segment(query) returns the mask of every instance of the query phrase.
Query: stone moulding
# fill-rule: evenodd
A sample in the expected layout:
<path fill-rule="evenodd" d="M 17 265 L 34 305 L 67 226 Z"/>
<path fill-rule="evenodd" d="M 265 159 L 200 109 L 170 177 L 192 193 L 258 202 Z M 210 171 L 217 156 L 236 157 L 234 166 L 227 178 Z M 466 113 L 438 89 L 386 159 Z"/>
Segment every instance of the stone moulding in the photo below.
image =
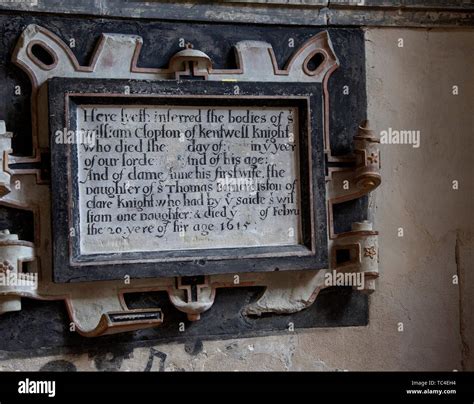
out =
<path fill-rule="evenodd" d="M 328 79 L 339 65 L 327 31 L 318 33 L 301 46 L 281 70 L 277 64 L 273 49 L 268 43 L 256 41 L 242 41 L 234 46 L 237 68 L 228 70 L 212 68 L 212 60 L 204 53 L 189 46 L 172 56 L 166 69 L 138 67 L 137 62 L 143 41 L 138 35 L 103 34 L 88 66 L 81 66 L 67 45 L 53 33 L 36 25 L 30 25 L 24 30 L 13 53 L 13 62 L 29 75 L 32 85 L 32 101 L 33 155 L 29 157 L 17 157 L 11 154 L 11 134 L 7 132 L 4 123 L 0 123 L 0 205 L 31 211 L 34 215 L 34 243 L 22 241 L 5 229 L 0 235 L 0 274 L 34 275 L 32 282 L 20 285 L 0 283 L 0 313 L 21 310 L 21 297 L 49 300 L 64 300 L 74 329 L 82 335 L 91 337 L 158 326 L 164 321 L 160 308 L 133 310 L 128 308 L 124 298 L 125 293 L 139 292 L 166 291 L 173 305 L 194 321 L 199 320 L 201 314 L 212 307 L 217 288 L 260 286 L 266 288 L 261 297 L 244 309 L 244 314 L 257 316 L 267 313 L 291 313 L 304 309 L 313 303 L 320 291 L 328 286 L 326 275 L 332 271 L 343 273 L 361 273 L 364 278 L 364 292 L 373 292 L 378 274 L 378 258 L 377 233 L 369 222 L 355 223 L 350 233 L 334 234 L 332 214 L 333 205 L 366 195 L 380 184 L 380 170 L 379 141 L 370 130 L 367 122 L 362 124 L 354 139 L 354 154 L 341 157 L 332 157 L 329 140 L 329 120 Z M 283 271 L 278 272 L 223 274 L 205 276 L 194 284 L 195 294 L 182 278 L 153 278 L 112 281 L 67 283 L 54 283 L 52 271 L 51 198 L 48 181 L 44 180 L 38 170 L 17 168 L 19 163 L 39 162 L 49 147 L 49 133 L 47 124 L 40 119 L 40 109 L 47 104 L 40 97 L 39 87 L 49 79 L 55 77 L 88 78 L 113 78 L 140 80 L 178 80 L 184 76 L 197 76 L 210 81 L 258 81 L 312 83 L 321 83 L 323 88 L 324 122 L 324 147 L 328 162 L 333 163 L 326 176 L 328 226 L 329 268 L 322 270 Z M 39 46 L 51 56 L 51 64 L 46 64 L 34 55 L 33 46 Z M 310 61 L 317 53 L 322 61 L 315 69 L 310 68 Z M 346 251 L 346 260 L 340 261 L 340 251 Z"/>
<path fill-rule="evenodd" d="M 124 18 L 174 20 L 229 23 L 228 22 L 278 25 L 337 26 L 434 27 L 455 27 L 472 26 L 474 22 L 472 1 L 435 0 L 392 0 L 388 1 L 324 0 L 223 0 L 211 3 L 199 1 L 171 2 L 164 0 L 130 2 L 126 0 L 102 0 L 98 2 L 75 2 L 73 10 L 75 14 L 105 18 Z M 0 10 L 9 10 L 26 11 L 30 13 L 53 13 L 66 15 L 71 14 L 71 6 L 65 2 L 61 3 L 54 0 L 42 0 L 33 6 L 28 2 L 13 1 L 0 3 Z"/>

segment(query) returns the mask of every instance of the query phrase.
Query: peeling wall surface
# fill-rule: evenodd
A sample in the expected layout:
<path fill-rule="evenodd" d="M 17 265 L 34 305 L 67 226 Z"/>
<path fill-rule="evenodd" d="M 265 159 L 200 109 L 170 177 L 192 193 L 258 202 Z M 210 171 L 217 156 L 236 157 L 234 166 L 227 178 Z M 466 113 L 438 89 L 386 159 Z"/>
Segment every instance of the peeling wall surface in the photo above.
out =
<path fill-rule="evenodd" d="M 419 131 L 419 144 L 381 144 L 383 182 L 370 201 L 372 218 L 380 232 L 380 275 L 376 291 L 370 298 L 370 321 L 368 326 L 311 329 L 288 331 L 286 335 L 206 341 L 195 340 L 184 343 L 172 343 L 132 348 L 123 343 L 105 350 L 63 354 L 56 352 L 32 357 L 28 352 L 0 361 L 0 370 L 118 370 L 122 371 L 279 370 L 474 370 L 474 321 L 473 222 L 472 207 L 474 192 L 472 161 L 474 128 L 474 82 L 471 77 L 474 61 L 474 30 L 464 29 L 440 30 L 385 28 L 370 28 L 365 31 L 368 115 L 375 133 L 405 130 Z"/>

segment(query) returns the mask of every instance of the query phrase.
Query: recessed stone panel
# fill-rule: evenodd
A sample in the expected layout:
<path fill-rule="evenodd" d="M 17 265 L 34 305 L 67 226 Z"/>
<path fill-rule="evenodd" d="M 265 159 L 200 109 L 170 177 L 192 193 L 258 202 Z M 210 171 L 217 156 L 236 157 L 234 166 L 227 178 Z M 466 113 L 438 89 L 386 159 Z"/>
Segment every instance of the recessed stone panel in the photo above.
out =
<path fill-rule="evenodd" d="M 78 144 L 76 148 L 77 156 L 80 255 L 125 252 L 296 245 L 301 243 L 300 186 L 299 177 L 297 111 L 296 107 L 234 106 L 227 107 L 164 105 L 80 105 L 77 109 Z"/>

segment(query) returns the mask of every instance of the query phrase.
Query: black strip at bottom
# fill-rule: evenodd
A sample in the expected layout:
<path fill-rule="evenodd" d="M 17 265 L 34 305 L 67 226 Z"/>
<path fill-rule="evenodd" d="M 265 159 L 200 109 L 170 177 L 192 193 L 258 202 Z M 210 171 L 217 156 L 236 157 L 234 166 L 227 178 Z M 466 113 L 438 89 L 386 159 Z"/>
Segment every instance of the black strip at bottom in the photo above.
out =
<path fill-rule="evenodd" d="M 184 313 L 178 311 L 171 303 L 165 292 L 126 295 L 126 300 L 130 309 L 148 308 L 159 308 L 163 311 L 164 323 L 159 327 L 103 337 L 87 338 L 69 330 L 70 323 L 64 303 L 60 301 L 51 302 L 22 299 L 22 311 L 7 313 L 1 316 L 0 339 L 0 359 L 37 356 L 71 352 L 77 353 L 94 351 L 98 355 L 115 350 L 119 353 L 125 354 L 140 346 L 150 346 L 162 343 L 179 342 L 189 343 L 204 340 L 240 338 L 279 334 L 296 333 L 312 328 L 350 326 L 363 326 L 368 324 L 368 299 L 367 295 L 347 287 L 335 287 L 323 290 L 309 308 L 293 314 L 279 315 L 268 314 L 261 317 L 250 317 L 243 315 L 242 310 L 245 305 L 257 299 L 262 292 L 263 288 L 244 288 L 218 289 L 215 302 L 210 310 L 202 314 L 200 321 L 190 322 Z"/>

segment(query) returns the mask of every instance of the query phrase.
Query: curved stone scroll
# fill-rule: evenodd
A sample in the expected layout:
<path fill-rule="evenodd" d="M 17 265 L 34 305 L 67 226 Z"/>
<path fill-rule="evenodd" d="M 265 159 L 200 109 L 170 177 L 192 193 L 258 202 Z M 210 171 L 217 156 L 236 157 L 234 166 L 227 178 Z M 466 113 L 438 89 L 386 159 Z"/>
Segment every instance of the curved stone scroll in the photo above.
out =
<path fill-rule="evenodd" d="M 328 198 L 331 204 L 335 204 L 355 199 L 367 194 L 375 189 L 381 183 L 380 166 L 381 168 L 379 147 L 380 141 L 369 127 L 369 121 L 364 121 L 359 127 L 358 133 L 354 137 L 354 154 L 346 157 L 346 161 L 352 161 L 354 165 L 348 168 L 329 168 L 328 185 Z"/>
<path fill-rule="evenodd" d="M 324 269 L 317 271 L 298 271 L 298 273 L 286 272 L 275 273 L 267 282 L 265 291 L 257 301 L 247 306 L 244 310 L 244 314 L 249 315 L 260 316 L 265 313 L 286 314 L 293 313 L 305 309 L 313 303 L 320 291 L 325 288 L 325 284 L 324 280 L 326 272 Z"/>
<path fill-rule="evenodd" d="M 94 337 L 159 326 L 163 323 L 163 316 L 162 311 L 158 308 L 136 309 L 129 309 L 126 304 L 122 296 L 116 288 L 111 287 L 106 290 L 102 289 L 91 290 L 87 293 L 72 290 L 72 294 L 66 298 L 66 304 L 69 315 L 74 324 L 73 328 L 82 335 L 88 337 Z"/>

